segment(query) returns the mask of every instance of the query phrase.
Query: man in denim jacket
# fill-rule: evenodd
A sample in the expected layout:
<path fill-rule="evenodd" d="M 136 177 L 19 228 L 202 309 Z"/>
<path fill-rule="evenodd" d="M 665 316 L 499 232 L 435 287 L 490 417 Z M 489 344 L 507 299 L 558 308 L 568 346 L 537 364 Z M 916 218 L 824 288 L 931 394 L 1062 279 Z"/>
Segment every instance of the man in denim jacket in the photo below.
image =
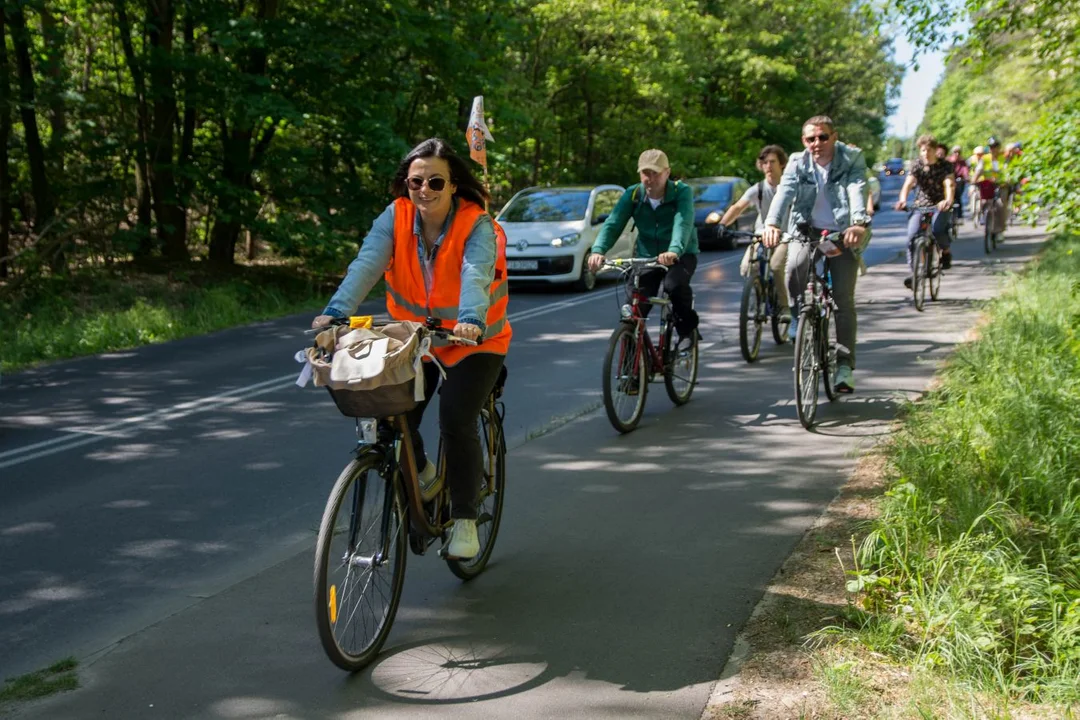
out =
<path fill-rule="evenodd" d="M 802 129 L 802 140 L 806 151 L 791 155 L 765 222 L 764 244 L 771 248 L 780 241 L 782 220 L 791 211 L 790 227 L 810 226 L 815 237 L 822 231 L 843 231 L 844 248 L 841 254 L 830 259 L 834 298 L 837 306 L 836 325 L 839 348 L 835 386 L 838 392 L 849 393 L 854 391 L 853 375 L 857 326 L 854 293 L 859 264 L 854 250 L 862 244 L 867 235 L 870 218 L 866 211 L 865 186 L 866 165 L 861 149 L 838 142 L 833 120 L 820 114 L 807 120 Z M 786 275 L 789 292 L 793 301 L 801 297 L 808 280 L 811 249 L 808 243 L 793 242 L 789 251 Z"/>

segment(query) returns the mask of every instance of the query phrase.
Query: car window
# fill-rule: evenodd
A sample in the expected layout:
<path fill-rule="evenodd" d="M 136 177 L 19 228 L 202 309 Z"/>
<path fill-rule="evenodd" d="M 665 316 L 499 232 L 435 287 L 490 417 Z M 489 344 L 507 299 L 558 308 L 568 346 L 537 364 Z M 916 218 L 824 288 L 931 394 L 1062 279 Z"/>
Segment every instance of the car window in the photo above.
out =
<path fill-rule="evenodd" d="M 610 214 L 623 193 L 621 190 L 606 190 L 598 193 L 595 202 L 592 217 L 592 221 L 595 223 L 601 215 Z"/>
<path fill-rule="evenodd" d="M 730 203 L 732 196 L 732 183 L 721 183 L 719 184 L 692 184 L 693 194 L 693 199 L 695 203 Z"/>
<path fill-rule="evenodd" d="M 508 222 L 551 222 L 581 220 L 585 217 L 590 194 L 589 190 L 572 190 L 538 189 L 524 192 L 515 197 L 500 213 L 498 220 Z"/>

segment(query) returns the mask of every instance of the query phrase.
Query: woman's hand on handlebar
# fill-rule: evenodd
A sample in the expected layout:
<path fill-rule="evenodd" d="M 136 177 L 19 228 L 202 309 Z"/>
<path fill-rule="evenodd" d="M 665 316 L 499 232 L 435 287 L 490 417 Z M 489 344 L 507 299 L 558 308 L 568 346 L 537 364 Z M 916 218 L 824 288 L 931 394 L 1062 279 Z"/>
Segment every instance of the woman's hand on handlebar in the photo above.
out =
<path fill-rule="evenodd" d="M 602 268 L 606 258 L 602 253 L 591 253 L 587 259 L 587 263 L 589 271 L 595 273 Z"/>
<path fill-rule="evenodd" d="M 470 323 L 462 323 L 458 322 L 455 326 L 453 333 L 455 336 L 476 342 L 478 341 L 482 334 L 481 328 Z"/>
<path fill-rule="evenodd" d="M 894 205 L 895 210 L 902 211 L 907 209 L 907 203 L 905 199 L 901 199 Z"/>
<path fill-rule="evenodd" d="M 772 248 L 778 245 L 781 239 L 782 235 L 780 228 L 772 225 L 766 225 L 762 233 L 762 241 L 766 248 Z"/>
<path fill-rule="evenodd" d="M 312 320 L 311 327 L 314 329 L 318 329 L 326 327 L 330 324 L 334 317 L 330 315 L 319 315 Z"/>

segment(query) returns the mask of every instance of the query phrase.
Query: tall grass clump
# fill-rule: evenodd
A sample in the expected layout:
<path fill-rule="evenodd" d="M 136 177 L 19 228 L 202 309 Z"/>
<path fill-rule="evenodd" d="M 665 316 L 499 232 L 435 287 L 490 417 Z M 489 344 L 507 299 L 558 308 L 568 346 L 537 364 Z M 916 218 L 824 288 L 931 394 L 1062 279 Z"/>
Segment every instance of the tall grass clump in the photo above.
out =
<path fill-rule="evenodd" d="M 848 588 L 858 593 L 865 627 L 898 621 L 903 629 L 892 650 L 915 664 L 940 669 L 980 686 L 1033 701 L 1072 702 L 1080 700 L 1080 259 L 1080 237 L 1060 237 L 1050 242 L 1040 260 L 991 304 L 977 340 L 960 347 L 941 375 L 941 386 L 912 409 L 890 452 L 891 482 L 880 517 L 858 552 L 859 568 Z"/>

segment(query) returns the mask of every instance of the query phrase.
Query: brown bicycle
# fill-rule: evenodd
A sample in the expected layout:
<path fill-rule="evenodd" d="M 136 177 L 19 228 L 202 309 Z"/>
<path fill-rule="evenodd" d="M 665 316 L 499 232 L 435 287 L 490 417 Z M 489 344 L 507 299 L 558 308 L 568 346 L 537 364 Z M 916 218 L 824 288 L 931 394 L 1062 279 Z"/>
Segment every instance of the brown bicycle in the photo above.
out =
<path fill-rule="evenodd" d="M 319 636 L 327 655 L 338 667 L 353 673 L 372 663 L 388 636 L 403 592 L 407 549 L 423 556 L 437 540 L 443 543 L 438 552 L 453 573 L 464 581 L 478 576 L 489 562 L 500 524 L 504 502 L 506 444 L 503 432 L 504 405 L 500 400 L 505 379 L 504 370 L 480 413 L 479 432 L 485 460 L 477 523 L 481 551 L 469 561 L 445 556 L 445 549 L 451 526 L 449 490 L 445 482 L 445 452 L 440 441 L 436 479 L 430 488 L 420 488 L 410 429 L 404 412 L 383 417 L 356 419 L 357 441 L 353 460 L 344 468 L 331 490 L 319 528 L 314 567 L 315 612 Z M 434 345 L 463 341 L 438 327 L 438 321 L 430 319 L 421 332 L 431 337 Z M 347 406 L 335 396 L 335 403 L 348 415 Z"/>

